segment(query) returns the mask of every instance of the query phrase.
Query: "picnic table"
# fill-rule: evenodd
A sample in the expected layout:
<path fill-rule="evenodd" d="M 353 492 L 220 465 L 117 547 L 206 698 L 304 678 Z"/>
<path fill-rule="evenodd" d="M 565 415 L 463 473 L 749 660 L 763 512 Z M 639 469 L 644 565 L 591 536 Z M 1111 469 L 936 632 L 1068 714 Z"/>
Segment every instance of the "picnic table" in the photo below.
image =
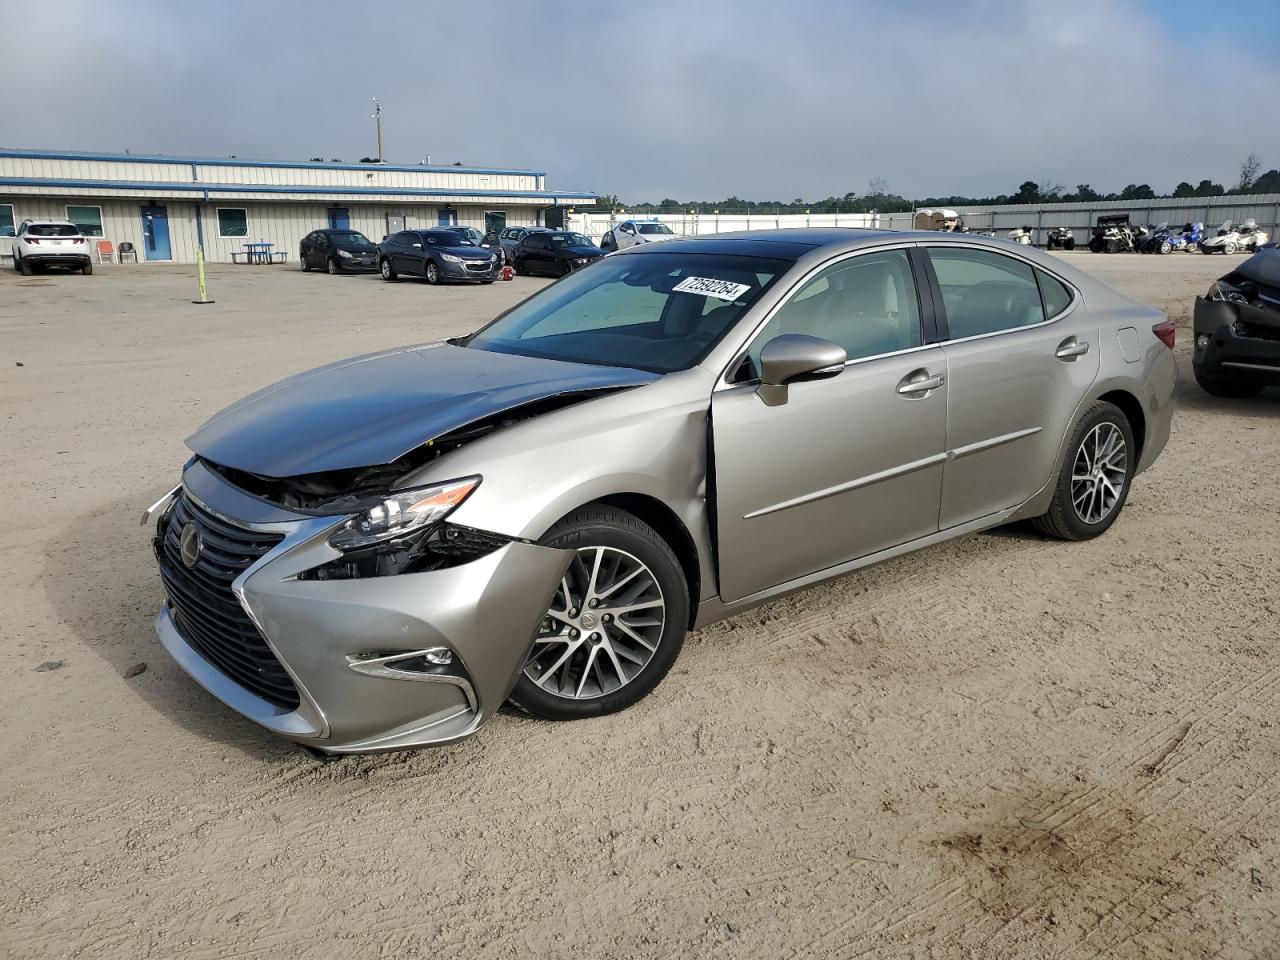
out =
<path fill-rule="evenodd" d="M 231 255 L 233 263 L 266 264 L 277 262 L 285 262 L 287 255 L 284 251 L 273 252 L 274 243 L 265 241 L 245 242 L 243 251 L 233 251 Z M 243 262 L 238 258 L 244 257 Z"/>

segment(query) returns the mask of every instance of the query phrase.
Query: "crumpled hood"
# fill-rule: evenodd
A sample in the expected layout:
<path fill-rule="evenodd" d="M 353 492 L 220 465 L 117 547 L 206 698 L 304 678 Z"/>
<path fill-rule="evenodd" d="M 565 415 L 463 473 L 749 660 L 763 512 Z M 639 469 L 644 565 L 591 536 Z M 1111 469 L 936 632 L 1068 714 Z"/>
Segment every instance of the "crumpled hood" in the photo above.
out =
<path fill-rule="evenodd" d="M 504 354 L 441 343 L 410 347 L 353 358 L 301 373 L 248 396 L 215 415 L 185 441 L 197 455 L 218 464 L 254 474 L 278 478 L 382 464 L 395 460 L 428 441 L 482 418 L 535 401 L 567 393 L 641 385 L 660 378 L 658 374 L 626 368 L 598 366 Z"/>

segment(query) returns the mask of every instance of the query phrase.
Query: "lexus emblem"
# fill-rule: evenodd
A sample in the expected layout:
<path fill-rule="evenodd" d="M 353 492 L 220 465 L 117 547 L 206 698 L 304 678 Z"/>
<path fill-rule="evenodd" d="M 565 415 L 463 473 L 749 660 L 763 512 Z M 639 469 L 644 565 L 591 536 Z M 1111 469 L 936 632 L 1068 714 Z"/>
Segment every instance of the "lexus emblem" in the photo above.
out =
<path fill-rule="evenodd" d="M 180 556 L 185 566 L 190 569 L 194 568 L 200 557 L 203 545 L 200 528 L 194 522 L 188 522 L 183 528 L 180 538 Z"/>

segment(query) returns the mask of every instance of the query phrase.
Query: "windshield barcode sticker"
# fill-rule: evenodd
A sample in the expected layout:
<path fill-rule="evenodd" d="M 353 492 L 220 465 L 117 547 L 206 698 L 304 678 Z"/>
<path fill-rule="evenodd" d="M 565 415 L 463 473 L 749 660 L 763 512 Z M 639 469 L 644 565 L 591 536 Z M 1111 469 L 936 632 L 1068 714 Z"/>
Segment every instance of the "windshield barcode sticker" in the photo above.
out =
<path fill-rule="evenodd" d="M 700 294 L 726 301 L 733 301 L 751 289 L 750 285 L 715 279 L 689 276 L 673 287 L 673 292 L 686 292 L 694 294 Z"/>

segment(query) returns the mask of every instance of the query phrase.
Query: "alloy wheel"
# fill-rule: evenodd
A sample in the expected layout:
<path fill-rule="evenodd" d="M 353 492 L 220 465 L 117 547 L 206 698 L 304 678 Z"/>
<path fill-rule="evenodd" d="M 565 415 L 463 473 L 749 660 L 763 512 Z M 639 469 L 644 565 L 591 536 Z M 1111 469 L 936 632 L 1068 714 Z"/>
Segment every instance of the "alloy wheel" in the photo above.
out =
<path fill-rule="evenodd" d="M 575 701 L 610 695 L 635 680 L 656 653 L 666 622 L 666 604 L 659 582 L 649 567 L 631 553 L 613 547 L 591 546 L 578 549 L 542 622 L 523 674 L 539 687 L 552 695 Z"/>
<path fill-rule="evenodd" d="M 1080 520 L 1087 524 L 1099 524 L 1110 515 L 1120 498 L 1127 478 L 1127 446 L 1122 432 L 1113 422 L 1103 422 L 1094 427 L 1083 439 L 1073 462 L 1071 496 L 1074 509 Z"/>
<path fill-rule="evenodd" d="M 437 282 L 438 278 L 438 269 L 434 261 L 429 261 L 426 270 L 426 278 L 428 282 L 433 284 Z"/>

